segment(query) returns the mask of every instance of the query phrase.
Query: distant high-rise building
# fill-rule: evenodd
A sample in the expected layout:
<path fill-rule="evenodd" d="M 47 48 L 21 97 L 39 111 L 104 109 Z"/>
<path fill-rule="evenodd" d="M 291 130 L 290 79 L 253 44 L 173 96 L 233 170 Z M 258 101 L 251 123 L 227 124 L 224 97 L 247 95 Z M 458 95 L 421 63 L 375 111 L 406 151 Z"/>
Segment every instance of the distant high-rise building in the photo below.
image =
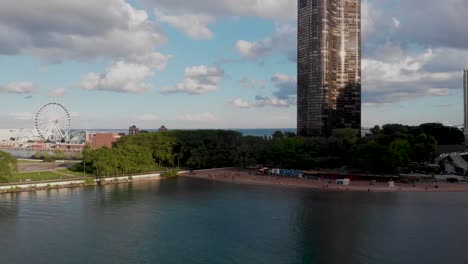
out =
<path fill-rule="evenodd" d="M 352 128 L 358 131 L 361 129 L 361 0 L 299 0 L 298 9 L 298 82 L 297 105 L 298 105 L 297 126 L 298 134 L 304 136 L 327 136 L 336 128 Z"/>
<path fill-rule="evenodd" d="M 464 76 L 463 80 L 464 84 L 464 129 L 465 137 L 467 137 L 468 139 L 468 68 L 464 70 Z"/>
<path fill-rule="evenodd" d="M 139 128 L 138 128 L 134 125 L 130 127 L 129 130 L 129 135 L 135 135 L 139 134 L 140 131 Z"/>

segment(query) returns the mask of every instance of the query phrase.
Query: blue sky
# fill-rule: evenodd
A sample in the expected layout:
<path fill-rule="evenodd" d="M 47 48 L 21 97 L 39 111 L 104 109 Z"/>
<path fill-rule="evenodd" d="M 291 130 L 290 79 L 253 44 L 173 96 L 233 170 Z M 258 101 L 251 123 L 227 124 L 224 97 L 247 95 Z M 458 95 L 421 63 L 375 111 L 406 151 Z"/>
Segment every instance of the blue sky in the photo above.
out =
<path fill-rule="evenodd" d="M 124 128 L 134 124 L 142 128 L 156 128 L 162 125 L 172 128 L 265 128 L 296 127 L 295 91 L 296 57 L 296 0 L 198 0 L 189 2 L 178 0 L 98 0 L 41 1 L 27 0 L 21 2 L 7 1 L 0 5 L 0 128 L 31 128 L 34 114 L 44 104 L 54 101 L 64 104 L 72 114 L 72 127 L 77 128 Z M 462 69 L 468 66 L 468 28 L 462 26 L 468 14 L 468 4 L 459 0 L 415 0 L 411 1 L 363 0 L 363 126 L 388 123 L 416 124 L 435 121 L 453 125 L 462 124 Z"/>

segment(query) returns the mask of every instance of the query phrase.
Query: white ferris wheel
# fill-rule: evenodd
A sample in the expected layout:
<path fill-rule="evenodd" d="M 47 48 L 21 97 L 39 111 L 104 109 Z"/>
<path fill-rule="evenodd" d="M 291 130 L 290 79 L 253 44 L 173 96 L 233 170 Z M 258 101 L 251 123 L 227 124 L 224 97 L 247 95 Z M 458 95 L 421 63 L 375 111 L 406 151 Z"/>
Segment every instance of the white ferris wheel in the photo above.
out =
<path fill-rule="evenodd" d="M 36 114 L 35 119 L 35 128 L 39 135 L 43 140 L 48 140 L 52 142 L 65 142 L 69 140 L 69 134 L 71 123 L 71 119 L 70 115 L 68 111 L 62 104 L 53 102 L 43 105 Z"/>

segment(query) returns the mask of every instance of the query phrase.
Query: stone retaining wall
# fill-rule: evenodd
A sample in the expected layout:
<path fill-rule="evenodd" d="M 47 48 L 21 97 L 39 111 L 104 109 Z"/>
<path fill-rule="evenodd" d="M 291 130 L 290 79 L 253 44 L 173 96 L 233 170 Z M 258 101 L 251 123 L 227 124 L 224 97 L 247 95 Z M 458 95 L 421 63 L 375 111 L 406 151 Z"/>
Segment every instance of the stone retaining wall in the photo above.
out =
<path fill-rule="evenodd" d="M 32 182 L 2 186 L 0 186 L 0 193 L 28 191 L 47 189 L 54 188 L 60 188 L 79 187 L 85 185 L 85 180 L 68 180 L 70 181 L 43 182 Z M 152 174 L 133 176 L 115 177 L 98 180 L 93 180 L 95 185 L 99 181 L 104 184 L 120 183 L 124 183 L 136 181 L 159 180 L 161 179 L 161 173 Z"/>

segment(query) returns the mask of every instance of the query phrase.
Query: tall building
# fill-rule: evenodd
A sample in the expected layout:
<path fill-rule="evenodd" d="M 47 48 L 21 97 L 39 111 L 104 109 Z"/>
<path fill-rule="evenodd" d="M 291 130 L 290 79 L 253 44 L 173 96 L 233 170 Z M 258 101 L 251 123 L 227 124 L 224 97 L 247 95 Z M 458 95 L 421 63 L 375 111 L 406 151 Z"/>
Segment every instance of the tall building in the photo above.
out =
<path fill-rule="evenodd" d="M 361 5 L 360 0 L 299 0 L 298 11 L 298 84 L 297 102 L 298 106 L 297 125 L 298 134 L 304 136 L 329 136 L 334 128 L 349 128 L 361 130 Z"/>
<path fill-rule="evenodd" d="M 464 76 L 463 80 L 464 84 L 464 133 L 466 138 L 468 138 L 468 68 L 464 70 Z"/>

